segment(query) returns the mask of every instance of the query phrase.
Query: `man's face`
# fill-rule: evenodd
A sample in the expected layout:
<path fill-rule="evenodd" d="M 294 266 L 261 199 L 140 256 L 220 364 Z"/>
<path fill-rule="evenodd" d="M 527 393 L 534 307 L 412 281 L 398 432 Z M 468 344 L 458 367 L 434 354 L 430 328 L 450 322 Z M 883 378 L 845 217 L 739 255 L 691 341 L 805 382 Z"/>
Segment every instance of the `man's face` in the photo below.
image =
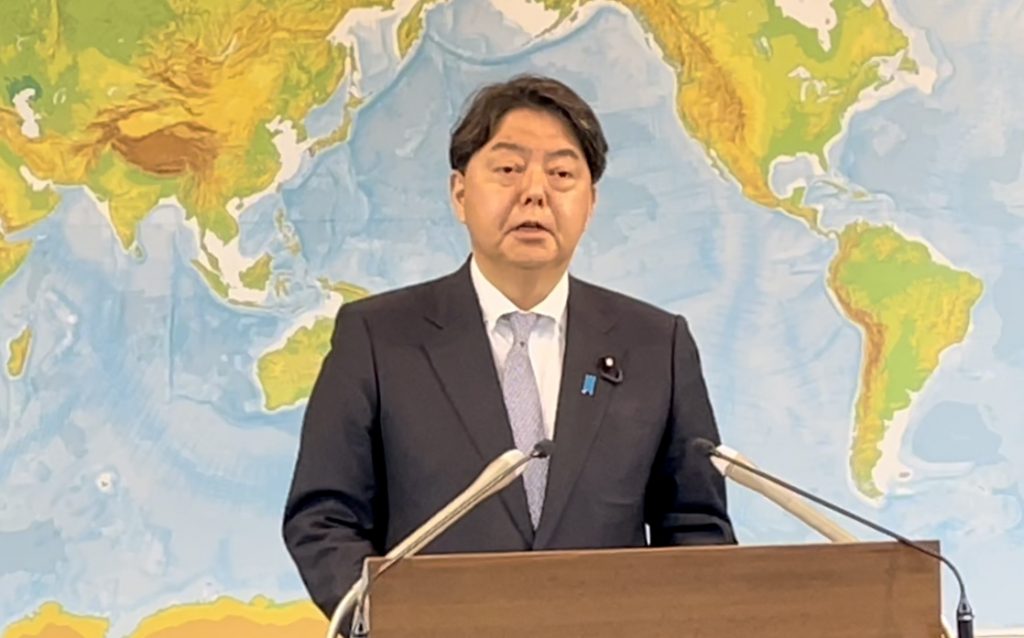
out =
<path fill-rule="evenodd" d="M 561 119 L 544 111 L 522 108 L 510 111 L 505 115 L 491 139 L 471 157 L 464 175 L 456 171 L 451 177 L 451 196 L 457 217 L 468 228 L 474 253 L 479 261 L 497 267 L 512 266 L 524 269 L 565 269 L 592 214 L 595 202 L 595 191 L 584 155 L 575 137 Z"/>

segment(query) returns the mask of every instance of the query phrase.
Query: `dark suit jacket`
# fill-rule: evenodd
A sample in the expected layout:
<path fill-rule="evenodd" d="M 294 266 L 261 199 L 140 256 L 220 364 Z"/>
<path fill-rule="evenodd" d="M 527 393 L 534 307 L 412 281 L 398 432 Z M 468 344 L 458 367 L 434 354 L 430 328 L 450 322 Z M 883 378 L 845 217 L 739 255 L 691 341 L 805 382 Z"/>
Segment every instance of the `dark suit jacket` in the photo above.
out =
<path fill-rule="evenodd" d="M 315 603 L 328 615 L 361 572 L 363 557 L 385 553 L 468 486 L 492 459 L 514 446 L 490 346 L 467 265 L 440 279 L 346 304 L 338 314 L 331 346 L 308 402 L 294 477 L 286 507 L 283 530 L 286 544 Z M 736 542 L 727 513 L 724 481 L 708 461 L 689 448 L 693 436 L 720 442 L 695 345 L 684 318 L 570 277 L 564 364 L 547 489 L 541 521 L 533 532 L 521 479 L 485 502 L 435 540 L 427 552 L 478 552 L 628 547 L 647 545 L 644 524 L 649 524 L 653 546 Z M 599 359 L 611 355 L 617 360 L 624 376 L 618 384 L 600 377 L 593 397 L 581 392 L 584 374 L 598 374 Z"/>

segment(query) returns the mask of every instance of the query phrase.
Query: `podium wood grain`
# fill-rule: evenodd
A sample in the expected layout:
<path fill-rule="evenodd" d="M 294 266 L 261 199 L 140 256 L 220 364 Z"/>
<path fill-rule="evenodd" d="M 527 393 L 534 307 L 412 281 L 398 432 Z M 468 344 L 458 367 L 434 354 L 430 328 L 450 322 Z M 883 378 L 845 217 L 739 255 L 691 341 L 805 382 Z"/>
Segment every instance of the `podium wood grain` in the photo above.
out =
<path fill-rule="evenodd" d="M 514 636 L 537 638 L 671 637 L 832 638 L 935 638 L 940 636 L 939 564 L 931 558 L 894 543 L 860 543 L 827 545 L 711 547 L 423 556 L 399 563 L 372 585 L 369 612 L 372 638 L 484 638 Z M 370 559 L 369 568 L 373 574 L 381 559 Z M 937 542 L 924 543 L 937 551 Z"/>

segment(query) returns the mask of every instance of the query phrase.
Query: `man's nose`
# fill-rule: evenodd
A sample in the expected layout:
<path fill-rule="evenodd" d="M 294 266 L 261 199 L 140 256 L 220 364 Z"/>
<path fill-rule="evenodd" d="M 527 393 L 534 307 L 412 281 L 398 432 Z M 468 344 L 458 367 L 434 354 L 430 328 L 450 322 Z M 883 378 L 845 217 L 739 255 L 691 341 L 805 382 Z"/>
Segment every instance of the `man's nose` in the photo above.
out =
<path fill-rule="evenodd" d="M 530 166 L 526 170 L 523 176 L 521 198 L 521 205 L 526 206 L 535 206 L 542 207 L 546 205 L 546 178 L 543 167 L 537 166 Z"/>

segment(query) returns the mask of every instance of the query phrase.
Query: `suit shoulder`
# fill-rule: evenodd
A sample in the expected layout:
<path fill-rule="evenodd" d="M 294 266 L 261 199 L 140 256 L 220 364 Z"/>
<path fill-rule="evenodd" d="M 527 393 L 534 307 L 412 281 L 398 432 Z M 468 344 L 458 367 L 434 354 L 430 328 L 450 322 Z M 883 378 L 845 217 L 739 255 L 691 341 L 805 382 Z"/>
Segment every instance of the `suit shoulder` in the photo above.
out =
<path fill-rule="evenodd" d="M 672 330 L 677 319 L 684 319 L 680 315 L 665 310 L 649 302 L 600 286 L 580 280 L 576 280 L 600 305 L 613 311 L 620 320 L 627 325 L 642 329 L 651 329 Z"/>
<path fill-rule="evenodd" d="M 432 288 L 438 284 L 442 278 L 438 278 L 377 293 L 354 301 L 346 302 L 342 307 L 341 311 L 350 316 L 359 316 L 372 321 L 387 316 L 401 315 L 422 308 Z"/>

